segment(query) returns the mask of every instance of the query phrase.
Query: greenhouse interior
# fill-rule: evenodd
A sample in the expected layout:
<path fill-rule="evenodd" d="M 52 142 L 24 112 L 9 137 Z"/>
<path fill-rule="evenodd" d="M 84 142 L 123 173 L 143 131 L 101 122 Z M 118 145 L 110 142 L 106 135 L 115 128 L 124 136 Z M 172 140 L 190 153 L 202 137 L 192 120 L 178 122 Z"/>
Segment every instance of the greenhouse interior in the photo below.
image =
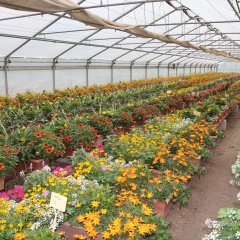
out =
<path fill-rule="evenodd" d="M 240 0 L 114 0 L 0 0 L 0 240 L 7 240 L 153 240 L 240 240 L 240 63 Z"/>

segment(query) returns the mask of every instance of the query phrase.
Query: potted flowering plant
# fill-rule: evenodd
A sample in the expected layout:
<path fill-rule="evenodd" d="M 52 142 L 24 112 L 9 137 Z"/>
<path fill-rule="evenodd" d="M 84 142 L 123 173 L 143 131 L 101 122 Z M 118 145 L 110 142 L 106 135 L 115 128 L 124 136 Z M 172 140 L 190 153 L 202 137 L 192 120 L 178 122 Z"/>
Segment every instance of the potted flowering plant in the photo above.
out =
<path fill-rule="evenodd" d="M 13 170 L 16 165 L 18 161 L 18 156 L 17 156 L 19 152 L 18 149 L 13 147 L 9 145 L 5 145 L 1 147 L 0 148 L 0 190 L 4 189 L 4 180 L 7 175 Z"/>
<path fill-rule="evenodd" d="M 43 168 L 46 163 L 47 165 L 49 160 L 51 160 L 55 159 L 57 157 L 63 156 L 65 149 L 65 147 L 63 143 L 61 138 L 56 136 L 50 129 L 46 128 L 44 129 L 34 129 L 36 130 L 30 133 L 32 137 L 30 141 L 26 142 L 26 146 L 23 146 L 23 158 L 28 159 L 28 160 L 31 170 L 38 170 Z"/>
<path fill-rule="evenodd" d="M 118 112 L 115 112 L 115 113 L 112 117 L 114 129 L 115 133 L 120 127 L 124 128 L 127 128 L 131 126 L 133 123 L 133 118 L 131 113 L 126 111 L 122 111 Z"/>
<path fill-rule="evenodd" d="M 60 120 L 55 121 L 51 127 L 51 128 L 56 135 L 61 138 L 63 142 L 66 147 L 66 153 L 67 157 L 72 155 L 74 150 L 78 148 L 83 147 L 88 149 L 92 144 L 98 138 L 97 134 L 97 130 L 89 126 L 88 124 L 84 124 L 75 119 L 68 121 L 60 119 Z"/>
<path fill-rule="evenodd" d="M 110 132 L 111 134 L 113 124 L 111 119 L 107 117 L 100 115 L 95 114 L 93 115 L 87 119 L 87 121 L 90 125 L 91 126 L 97 130 L 99 135 L 104 136 L 109 134 Z"/>

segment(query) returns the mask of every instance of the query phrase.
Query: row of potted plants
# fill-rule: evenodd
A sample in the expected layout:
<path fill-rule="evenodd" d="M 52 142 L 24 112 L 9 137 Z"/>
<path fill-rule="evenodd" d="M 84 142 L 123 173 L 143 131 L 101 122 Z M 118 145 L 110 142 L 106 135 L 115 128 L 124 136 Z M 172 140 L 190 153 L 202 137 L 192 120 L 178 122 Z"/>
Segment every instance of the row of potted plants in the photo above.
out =
<path fill-rule="evenodd" d="M 178 113 L 155 119 L 149 120 L 143 130 L 137 129 L 132 132 L 121 136 L 120 139 L 112 138 L 106 141 L 106 150 L 101 146 L 87 154 L 84 150 L 77 150 L 72 159 L 73 163 L 72 170 L 66 169 L 50 171 L 47 167 L 42 171 L 34 172 L 26 177 L 24 187 L 24 200 L 14 205 L 2 199 L 1 205 L 4 210 L 0 211 L 2 220 L 1 231 L 3 239 L 19 238 L 28 239 L 39 237 L 47 239 L 46 236 L 56 239 L 64 238 L 64 233 L 53 236 L 47 228 L 52 226 L 53 213 L 49 205 L 50 192 L 54 191 L 68 196 L 67 212 L 59 215 L 57 221 L 58 225 L 67 220 L 72 225 L 84 227 L 85 231 L 78 229 L 78 235 L 72 236 L 76 239 L 86 239 L 86 234 L 93 239 L 100 236 L 104 239 L 117 239 L 121 238 L 128 239 L 169 239 L 169 234 L 165 231 L 168 223 L 159 216 L 155 217 L 153 212 L 157 211 L 154 199 L 167 200 L 171 194 L 174 200 L 180 200 L 185 203 L 190 193 L 186 183 L 193 173 L 201 169 L 193 163 L 192 158 L 202 156 L 206 158 L 210 156 L 208 148 L 214 144 L 212 136 L 218 134 L 216 128 L 203 120 L 204 114 L 200 116 L 194 115 L 194 109 L 178 111 Z M 156 175 L 152 174 L 151 166 L 162 171 Z M 59 231 L 67 228 L 65 223 Z M 190 120 L 184 117 L 189 114 Z M 231 93 L 231 98 L 235 97 Z M 224 97 L 224 94 L 218 96 Z"/>
<path fill-rule="evenodd" d="M 113 126 L 112 118 L 95 115 L 91 118 L 87 118 L 87 122 L 83 122 L 81 118 L 72 118 L 69 120 L 60 119 L 55 121 L 49 126 L 41 127 L 23 128 L 8 135 L 7 142 L 21 150 L 18 155 L 19 159 L 39 159 L 51 160 L 64 155 L 69 150 L 73 150 L 80 147 L 85 147 L 85 149 L 89 151 L 92 149 L 94 141 L 96 141 L 99 133 L 105 135 L 110 133 Z M 118 123 L 126 127 L 132 125 L 133 121 L 133 116 L 128 112 L 122 112 L 122 122 L 118 120 Z M 226 89 L 224 83 L 216 88 L 214 91 L 215 92 L 221 88 Z M 155 112 L 146 114 L 149 116 L 157 114 L 156 107 Z M 146 104 L 146 109 L 151 110 L 151 105 Z M 18 161 L 11 161 L 11 168 Z M 20 170 L 28 167 L 27 163 L 26 166 L 19 169 Z M 211 88 L 208 92 L 213 93 Z M 2 171 L 2 178 L 3 174 L 7 173 Z M 7 164 L 8 160 L 3 162 Z M 33 169 L 36 169 L 35 164 Z M 123 122 L 127 123 L 125 126 Z M 141 118 L 137 120 L 142 120 Z"/>
<path fill-rule="evenodd" d="M 149 100 L 149 96 L 158 97 L 160 93 L 163 94 L 164 92 L 177 90 L 183 88 L 195 87 L 192 91 L 202 90 L 210 86 L 212 81 L 215 80 L 213 85 L 225 80 L 216 81 L 218 75 L 210 75 L 205 78 L 202 76 L 194 77 L 179 81 L 177 80 L 167 83 L 161 83 L 148 85 L 144 87 L 115 92 L 106 94 L 102 93 L 95 94 L 84 96 L 78 95 L 80 96 L 58 98 L 53 101 L 48 100 L 42 101 L 39 100 L 35 103 L 20 101 L 17 99 L 11 99 L 11 101 L 6 100 L 2 104 L 0 115 L 1 123 L 0 128 L 0 132 L 4 133 L 5 131 L 9 132 L 20 126 L 34 125 L 47 122 L 52 119 L 74 116 L 81 114 L 88 113 L 101 112 L 106 110 L 119 108 L 123 104 L 133 104 L 137 101 Z M 236 76 L 226 75 L 224 79 L 229 79 L 236 78 Z M 199 86 L 199 82 L 202 84 Z M 199 89 L 196 89 L 198 85 Z M 208 86 L 205 85 L 206 82 Z"/>
<path fill-rule="evenodd" d="M 88 117 L 86 123 L 79 118 L 71 118 L 70 120 L 60 119 L 53 122 L 50 126 L 40 127 L 24 128 L 14 132 L 9 135 L 7 141 L 13 146 L 17 146 L 14 148 L 22 149 L 18 155 L 19 159 L 39 159 L 51 160 L 64 155 L 67 151 L 82 147 L 89 151 L 92 149 L 94 141 L 96 141 L 99 133 L 103 135 L 110 134 L 113 126 L 112 118 L 106 117 L 102 117 L 98 115 L 94 115 L 92 118 Z M 133 125 L 133 117 L 129 111 L 127 112 L 122 112 L 120 116 L 122 121 L 117 120 L 119 124 L 125 127 Z M 195 98 L 197 99 L 201 98 L 225 88 L 229 86 L 226 82 L 220 85 L 212 88 L 207 91 L 202 92 Z M 155 111 L 145 114 L 149 116 L 159 113 L 155 106 Z M 152 111 L 151 104 L 146 103 L 145 108 Z M 27 163 L 25 166 L 19 168 L 19 170 L 25 169 L 29 167 Z M 17 163 L 16 158 L 15 161 L 11 160 L 12 166 Z M 6 161 L 3 162 L 7 164 L 9 158 L 5 156 Z M 2 172 L 2 177 L 6 176 L 6 171 Z M 144 116 L 144 111 L 142 109 L 141 113 L 143 113 L 141 116 Z M 34 169 L 39 168 L 34 165 Z M 142 121 L 142 118 L 137 119 Z M 190 101 L 194 101 L 194 97 L 193 99 Z"/>
<path fill-rule="evenodd" d="M 38 103 L 44 101 L 52 101 L 59 98 L 64 97 L 69 98 L 81 96 L 85 95 L 98 94 L 102 94 L 110 92 L 114 92 L 120 90 L 126 90 L 132 88 L 136 88 L 144 86 L 175 81 L 185 79 L 197 78 L 201 77 L 202 81 L 209 78 L 209 76 L 215 76 L 215 80 L 224 77 L 235 77 L 239 74 L 229 73 L 209 73 L 207 74 L 200 74 L 188 76 L 180 77 L 182 76 L 175 77 L 159 78 L 147 79 L 129 82 L 122 82 L 114 84 L 109 84 L 97 86 L 96 85 L 88 87 L 89 88 L 83 87 L 77 87 L 69 89 L 69 88 L 52 93 L 45 91 L 41 93 L 31 93 L 29 92 L 21 94 L 17 94 L 17 96 L 13 98 L 8 96 L 1 96 L 0 100 L 2 108 L 5 105 L 11 104 L 15 104 L 17 106 L 21 105 L 21 104 L 26 102 L 33 103 Z M 184 87 L 186 86 L 181 86 Z"/>
<path fill-rule="evenodd" d="M 84 235 L 93 239 L 101 235 L 101 239 L 116 239 L 120 238 L 129 239 L 168 239 L 169 235 L 166 231 L 168 223 L 159 216 L 154 216 L 154 211 L 158 212 L 156 200 L 165 200 L 171 196 L 185 204 L 190 193 L 185 184 L 196 170 L 189 157 L 195 155 L 205 142 L 209 143 L 210 130 L 216 134 L 216 129 L 211 127 L 206 123 L 197 123 L 181 118 L 179 114 L 172 114 L 155 120 L 155 124 L 149 122 L 146 128 L 150 131 L 144 134 L 136 130 L 133 134 L 146 138 L 146 142 L 152 150 L 152 164 L 145 159 L 132 159 L 127 156 L 116 156 L 109 151 L 105 151 L 101 148 L 97 148 L 89 154 L 80 149 L 76 151 L 72 159 L 73 163 L 72 170 L 52 171 L 46 166 L 42 171 L 33 172 L 25 178 L 24 187 L 24 197 L 22 201 L 14 205 L 2 199 L 1 206 L 5 205 L 5 211 L 0 211 L 3 228 L 0 232 L 0 236 L 5 239 L 22 236 L 22 239 L 39 234 L 40 228 L 42 233 L 49 234 L 47 228 L 52 226 L 53 213 L 50 209 L 49 205 L 50 192 L 57 192 L 68 197 L 67 212 L 60 214 L 56 224 L 60 225 L 67 220 L 71 225 L 84 227 L 85 233 L 79 234 L 76 239 L 85 239 Z M 162 170 L 162 174 L 155 176 L 151 173 L 150 165 Z M 164 140 L 165 134 L 169 134 L 169 150 Z M 135 151 L 135 147 L 131 149 L 125 148 L 130 155 Z M 137 139 L 132 137 L 132 143 L 141 144 Z M 178 141 L 171 150 L 170 148 L 173 140 Z M 126 134 L 121 137 L 120 142 L 131 134 Z M 167 158 L 165 163 L 161 160 L 165 153 Z M 190 143 L 185 146 L 185 141 L 189 138 Z M 148 154 L 145 150 L 140 147 L 136 148 Z M 192 130 L 195 130 L 195 136 L 191 136 Z M 68 229 L 63 225 L 61 229 Z"/>

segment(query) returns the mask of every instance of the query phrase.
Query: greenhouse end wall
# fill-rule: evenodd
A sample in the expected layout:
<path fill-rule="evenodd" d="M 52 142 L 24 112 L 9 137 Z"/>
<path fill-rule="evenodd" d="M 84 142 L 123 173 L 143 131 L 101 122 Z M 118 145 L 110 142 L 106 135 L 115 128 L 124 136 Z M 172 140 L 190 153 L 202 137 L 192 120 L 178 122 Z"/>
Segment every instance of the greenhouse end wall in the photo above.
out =
<path fill-rule="evenodd" d="M 7 71 L 8 93 L 11 96 L 28 91 L 33 92 L 41 92 L 45 90 L 51 92 L 55 89 L 57 90 L 79 86 L 83 86 L 100 85 L 110 83 L 124 82 L 133 80 L 146 79 L 158 77 L 163 77 L 181 75 L 185 75 L 215 71 L 211 68 L 187 67 L 185 69 L 181 67 L 174 69 L 169 69 L 166 67 L 148 66 L 148 68 L 141 66 L 133 66 L 132 69 L 125 66 L 112 68 L 108 67 L 100 68 L 102 67 L 90 67 L 86 72 L 86 69 L 82 67 L 70 69 L 56 68 L 55 71 L 55 84 L 54 82 L 53 71 L 50 67 L 47 69 L 30 69 L 26 70 L 22 69 L 10 69 Z M 3 69 L 0 73 L 0 95 L 5 95 L 6 93 L 5 73 Z"/>

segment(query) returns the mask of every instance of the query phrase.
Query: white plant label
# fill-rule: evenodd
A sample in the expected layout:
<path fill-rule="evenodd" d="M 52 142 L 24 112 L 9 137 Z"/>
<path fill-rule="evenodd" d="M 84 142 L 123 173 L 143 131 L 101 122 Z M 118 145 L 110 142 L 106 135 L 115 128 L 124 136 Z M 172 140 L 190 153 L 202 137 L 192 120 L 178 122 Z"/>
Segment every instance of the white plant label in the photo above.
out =
<path fill-rule="evenodd" d="M 67 201 L 67 197 L 64 196 L 56 193 L 54 192 L 52 192 L 51 195 L 50 206 L 62 212 L 65 212 L 66 210 Z"/>

